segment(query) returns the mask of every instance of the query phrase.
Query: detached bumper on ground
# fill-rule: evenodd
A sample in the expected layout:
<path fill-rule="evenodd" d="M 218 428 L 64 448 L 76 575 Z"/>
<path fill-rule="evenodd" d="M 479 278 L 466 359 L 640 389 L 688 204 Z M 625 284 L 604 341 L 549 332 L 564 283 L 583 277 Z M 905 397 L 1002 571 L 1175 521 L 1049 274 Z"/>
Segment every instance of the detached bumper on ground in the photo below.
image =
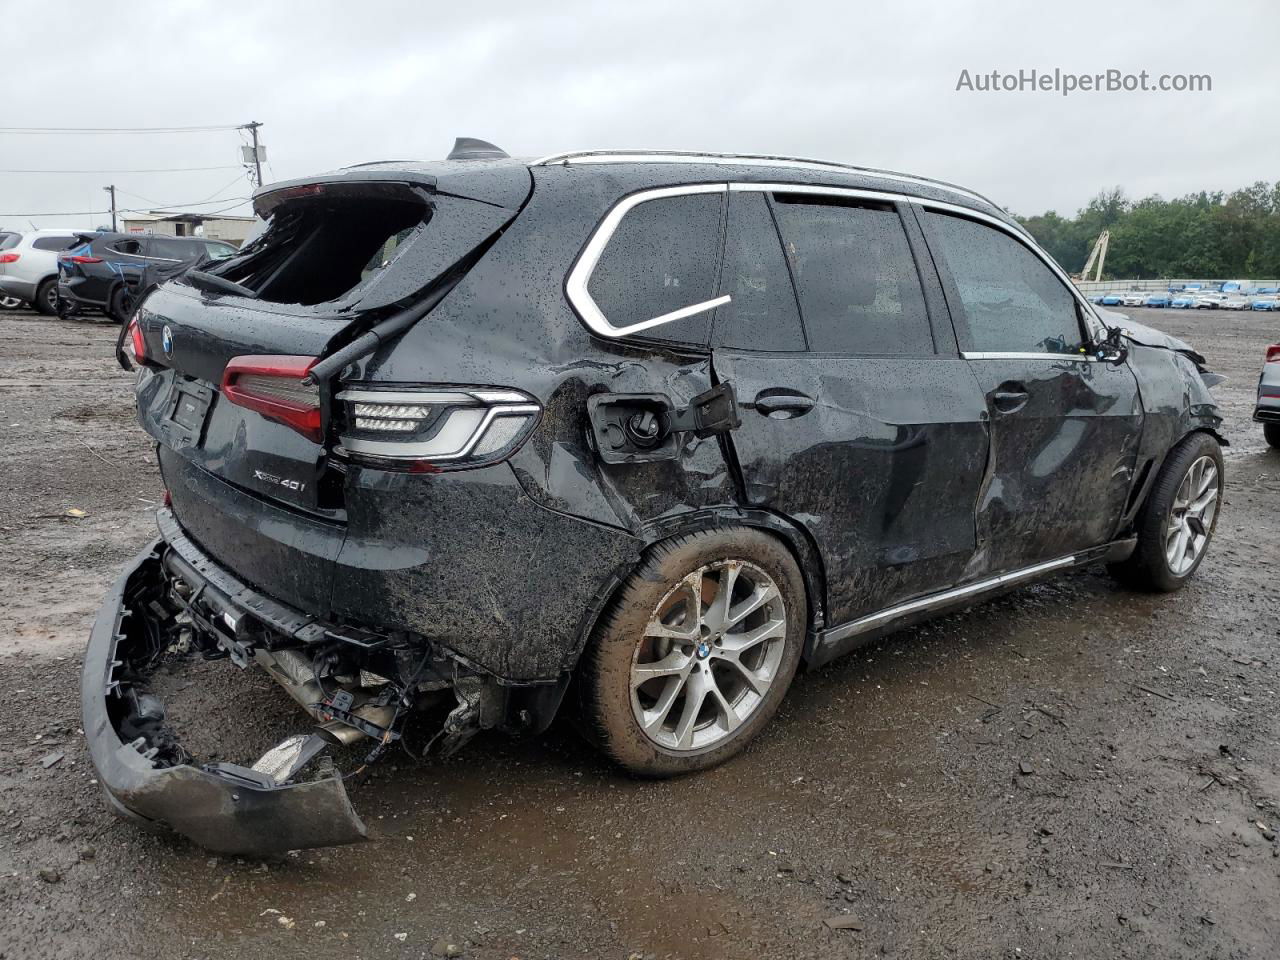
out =
<path fill-rule="evenodd" d="M 116 812 L 183 835 L 214 852 L 243 855 L 263 855 L 295 849 L 349 843 L 366 839 L 366 828 L 350 804 L 341 778 L 334 771 L 305 782 L 278 782 L 271 774 L 226 763 L 166 763 L 162 752 L 142 732 L 129 736 L 161 706 L 149 703 L 140 711 L 132 672 L 148 641 L 146 618 L 147 586 L 161 579 L 162 540 L 157 540 L 128 565 L 105 599 L 91 633 L 82 676 L 83 724 L 93 762 L 110 803 Z M 134 730 L 122 730 L 127 722 Z"/>

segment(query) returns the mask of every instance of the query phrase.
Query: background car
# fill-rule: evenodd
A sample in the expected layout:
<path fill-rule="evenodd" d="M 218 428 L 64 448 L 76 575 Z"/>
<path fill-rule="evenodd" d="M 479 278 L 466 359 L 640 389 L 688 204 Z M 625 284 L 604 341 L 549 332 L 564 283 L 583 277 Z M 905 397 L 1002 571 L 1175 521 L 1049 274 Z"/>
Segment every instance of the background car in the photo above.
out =
<path fill-rule="evenodd" d="M 1207 294 L 1200 294 L 1195 297 L 1195 307 L 1198 309 L 1220 309 L 1228 298 L 1227 295 L 1218 293 L 1209 293 Z"/>
<path fill-rule="evenodd" d="M 1272 448 L 1280 448 L 1280 344 L 1272 344 L 1266 350 L 1263 369 L 1259 379 L 1256 404 L 1253 419 L 1263 424 L 1264 437 Z"/>
<path fill-rule="evenodd" d="M 1170 302 L 1170 307 L 1178 309 L 1188 309 L 1196 307 L 1196 297 L 1189 294 L 1183 294 L 1173 298 Z"/>
<path fill-rule="evenodd" d="M 124 322 L 130 311 L 134 290 L 143 270 L 150 264 L 174 265 L 206 259 L 223 259 L 235 254 L 237 248 L 223 241 L 146 235 L 108 233 L 81 235 L 82 243 L 61 254 L 58 259 L 58 293 L 64 310 L 88 307 L 101 309 L 118 322 Z"/>
<path fill-rule="evenodd" d="M 1132 291 L 1123 295 L 1122 300 L 1122 305 L 1129 306 L 1144 306 L 1147 294 L 1137 291 Z"/>
<path fill-rule="evenodd" d="M 1221 305 L 1221 309 L 1232 310 L 1244 310 L 1249 308 L 1249 302 L 1248 298 L 1241 296 L 1229 296 L 1222 301 Z"/>
<path fill-rule="evenodd" d="M 11 232 L 0 234 L 0 293 L 29 302 L 38 312 L 53 315 L 57 308 L 58 254 L 80 241 L 81 234 L 73 229 L 37 229 L 23 233 Z"/>
<path fill-rule="evenodd" d="M 1117 293 L 1107 293 L 1101 297 L 1099 302 L 1101 305 L 1112 306 L 1122 305 L 1123 301 L 1123 294 Z"/>
<path fill-rule="evenodd" d="M 1260 297 L 1253 300 L 1251 304 L 1251 309 L 1258 311 L 1271 311 L 1280 309 L 1280 300 L 1274 297 Z"/>
<path fill-rule="evenodd" d="M 1172 299 L 1168 293 L 1154 293 L 1147 296 L 1144 301 L 1143 305 L 1148 307 L 1163 308 L 1169 307 Z"/>

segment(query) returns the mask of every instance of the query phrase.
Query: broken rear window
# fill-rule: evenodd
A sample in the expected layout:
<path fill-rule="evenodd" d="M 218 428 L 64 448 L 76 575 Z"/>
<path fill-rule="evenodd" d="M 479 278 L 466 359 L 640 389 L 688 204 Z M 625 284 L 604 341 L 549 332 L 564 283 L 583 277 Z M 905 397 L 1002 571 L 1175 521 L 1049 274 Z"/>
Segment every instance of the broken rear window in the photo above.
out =
<path fill-rule="evenodd" d="M 259 300 L 310 305 L 335 300 L 386 267 L 407 239 L 432 219 L 432 209 L 418 197 L 344 195 L 331 198 L 320 196 L 282 205 L 273 212 L 264 233 L 217 273 L 256 292 Z"/>

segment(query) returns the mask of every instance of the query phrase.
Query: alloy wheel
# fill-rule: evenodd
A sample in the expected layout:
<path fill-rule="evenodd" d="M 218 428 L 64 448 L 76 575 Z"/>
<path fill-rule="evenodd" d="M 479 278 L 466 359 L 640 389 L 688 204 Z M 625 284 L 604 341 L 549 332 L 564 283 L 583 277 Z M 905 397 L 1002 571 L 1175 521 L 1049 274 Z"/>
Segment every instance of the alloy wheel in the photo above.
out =
<path fill-rule="evenodd" d="M 1215 461 L 1210 456 L 1201 456 L 1192 463 L 1177 490 L 1165 528 L 1165 551 L 1170 571 L 1176 576 L 1183 576 L 1191 570 L 1205 549 L 1212 531 L 1218 505 L 1219 489 L 1219 473 Z"/>
<path fill-rule="evenodd" d="M 645 736 L 660 747 L 678 752 L 700 751 L 730 738 L 763 703 L 775 681 L 786 650 L 787 614 L 780 590 L 772 578 L 759 567 L 741 560 L 721 560 L 703 566 L 684 577 L 659 602 L 633 655 L 630 681 L 633 714 Z"/>

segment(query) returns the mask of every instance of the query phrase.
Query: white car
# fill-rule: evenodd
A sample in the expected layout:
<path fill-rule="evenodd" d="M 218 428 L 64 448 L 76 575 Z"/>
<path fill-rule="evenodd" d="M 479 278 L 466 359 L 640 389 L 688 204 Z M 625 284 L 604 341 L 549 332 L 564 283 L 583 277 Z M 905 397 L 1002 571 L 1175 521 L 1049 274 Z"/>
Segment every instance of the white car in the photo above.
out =
<path fill-rule="evenodd" d="M 1147 294 L 1144 292 L 1132 291 L 1123 295 L 1122 302 L 1124 306 L 1141 306 L 1145 305 Z"/>
<path fill-rule="evenodd" d="M 1241 296 L 1228 296 L 1221 304 L 1221 309 L 1232 310 L 1244 310 L 1249 308 L 1250 304 L 1248 298 Z"/>
<path fill-rule="evenodd" d="M 58 253 L 82 242 L 78 231 L 65 228 L 16 232 L 0 233 L 0 296 L 13 297 L 29 302 L 38 312 L 51 315 L 57 312 Z"/>
<path fill-rule="evenodd" d="M 1229 299 L 1227 295 L 1218 293 L 1209 293 L 1196 296 L 1195 305 L 1197 309 L 1221 309 L 1224 303 Z"/>

